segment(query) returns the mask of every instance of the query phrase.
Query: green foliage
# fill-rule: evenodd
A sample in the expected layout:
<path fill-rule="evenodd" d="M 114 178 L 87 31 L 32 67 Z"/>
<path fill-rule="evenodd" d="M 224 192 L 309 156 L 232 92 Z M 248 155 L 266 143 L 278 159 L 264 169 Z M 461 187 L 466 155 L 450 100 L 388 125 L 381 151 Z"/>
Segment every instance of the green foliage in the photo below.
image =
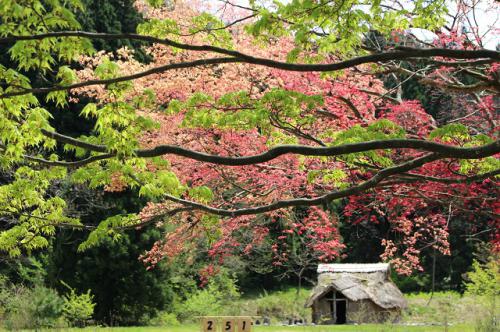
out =
<path fill-rule="evenodd" d="M 66 180 L 66 171 L 57 167 L 43 169 L 33 168 L 29 174 L 26 169 L 33 165 L 24 162 L 26 155 L 57 162 L 56 141 L 42 134 L 42 130 L 54 131 L 49 123 L 54 117 L 44 103 L 60 107 L 75 107 L 67 104 L 68 91 L 53 91 L 38 100 L 33 94 L 3 99 L 0 111 L 0 151 L 0 168 L 24 173 L 12 182 L 0 187 L 1 216 L 16 216 L 17 224 L 0 234 L 0 249 L 14 256 L 20 255 L 23 249 L 29 251 L 49 246 L 46 238 L 55 235 L 55 227 L 61 223 L 78 225 L 78 220 L 66 216 L 66 202 L 48 192 L 53 182 Z M 83 21 L 85 29 L 106 32 L 135 32 L 135 28 L 142 18 L 135 10 L 132 1 L 69 0 L 62 2 L 58 1 L 0 2 L 0 16 L 2 20 L 0 36 L 33 34 L 62 30 L 79 30 L 83 27 L 77 22 L 77 18 Z M 31 41 L 20 41 L 8 46 L 12 65 L 2 56 L 0 67 L 0 94 L 18 91 L 40 85 L 40 75 L 44 81 L 51 80 L 53 85 L 70 85 L 77 81 L 75 73 L 71 67 L 78 56 L 91 54 L 93 49 L 89 39 L 70 37 L 62 37 Z M 92 104 L 84 109 L 82 114 L 95 123 L 95 136 L 88 136 L 87 141 L 97 144 L 109 144 L 108 149 L 121 157 L 132 156 L 138 145 L 137 139 L 143 131 L 153 128 L 155 124 L 151 120 L 136 114 L 136 110 L 150 106 L 155 96 L 149 91 L 145 91 L 144 95 L 125 102 L 125 96 L 131 85 L 130 81 L 107 85 L 108 92 L 114 102 L 98 107 Z M 115 160 L 103 165 L 94 165 L 75 174 L 71 178 L 80 183 L 88 182 L 92 188 L 109 185 L 114 174 L 128 172 L 132 169 L 144 169 L 145 161 L 129 160 L 121 162 Z M 113 78 L 120 75 L 117 64 L 107 59 L 95 69 L 96 76 L 103 79 Z M 76 157 L 87 157 L 89 152 L 80 148 L 65 146 L 65 153 L 74 153 Z M 106 41 L 108 46 L 119 46 L 113 41 Z M 123 41 L 123 45 L 134 46 L 134 42 Z M 16 170 L 19 162 L 26 165 Z M 19 71 L 14 70 L 16 64 Z"/>
<path fill-rule="evenodd" d="M 404 129 L 387 119 L 382 119 L 373 122 L 365 127 L 358 125 L 352 127 L 345 131 L 334 133 L 333 136 L 335 139 L 335 145 L 363 142 L 370 140 L 378 140 L 396 138 L 403 138 L 405 134 Z"/>
<path fill-rule="evenodd" d="M 121 215 L 112 216 L 100 222 L 98 226 L 93 230 L 91 231 L 86 240 L 81 243 L 78 247 L 78 251 L 82 252 L 83 251 L 98 245 L 102 243 L 107 239 L 112 239 L 113 242 L 116 242 L 120 240 L 123 232 L 120 231 L 120 230 L 137 224 L 140 220 L 136 214 L 127 214 Z"/>
<path fill-rule="evenodd" d="M 213 15 L 205 12 L 197 16 L 193 17 L 189 31 L 190 34 L 197 34 L 202 33 L 205 40 L 211 45 L 226 48 L 232 48 L 232 37 L 231 32 L 224 28 L 225 24 L 220 19 Z"/>
<path fill-rule="evenodd" d="M 60 30 L 68 30 L 82 28 L 75 18 L 74 11 L 83 10 L 81 2 L 77 0 L 65 1 L 64 5 L 57 1 L 51 1 L 49 5 L 42 1 L 33 1 L 25 3 L 2 0 L 0 4 L 0 17 L 2 17 L 2 24 L 0 28 L 0 36 L 15 35 L 28 35 L 34 32 L 39 33 Z M 58 59 L 68 62 L 75 60 L 78 55 L 92 53 L 92 47 L 87 39 L 67 37 L 51 38 L 38 41 L 30 40 L 16 42 L 9 50 L 12 59 L 18 63 L 18 68 L 24 70 L 36 69 L 45 72 L 51 69 Z"/>
<path fill-rule="evenodd" d="M 434 139 L 438 138 L 445 142 L 451 142 L 455 140 L 466 141 L 470 139 L 470 136 L 468 132 L 468 128 L 464 125 L 459 123 L 451 123 L 453 124 L 448 124 L 432 131 L 429 136 L 430 139 Z"/>
<path fill-rule="evenodd" d="M 86 293 L 90 288 L 95 305 L 93 319 L 98 324 L 129 326 L 127 325 L 148 325 L 151 318 L 156 316 L 159 311 L 163 311 L 171 306 L 173 295 L 173 287 L 171 269 L 160 263 L 154 270 L 146 270 L 144 264 L 136 259 L 152 246 L 154 242 L 160 240 L 161 234 L 159 230 L 151 227 L 140 231 L 134 229 L 125 231 L 121 234 L 119 242 L 105 237 L 99 246 L 94 246 L 81 253 L 77 252 L 78 243 L 85 239 L 86 234 L 82 232 L 74 232 L 66 231 L 60 234 L 49 256 L 48 273 L 47 282 L 59 288 L 61 293 L 67 290 L 61 286 L 59 280 L 66 280 L 70 282 L 76 293 Z M 107 209 L 97 209 L 84 220 L 88 224 L 90 220 L 95 223 L 104 216 L 116 214 L 118 207 L 133 210 L 133 205 L 125 204 L 130 198 L 124 195 L 120 198 L 114 195 L 111 201 L 114 207 Z"/>
<path fill-rule="evenodd" d="M 59 197 L 49 196 L 48 191 L 52 181 L 63 178 L 67 171 L 62 168 L 52 168 L 37 170 L 24 166 L 17 169 L 14 179 L 11 183 L 0 186 L 0 215 L 19 215 L 16 225 L 11 228 L 0 233 L 0 250 L 8 252 L 10 256 L 17 256 L 21 254 L 21 248 L 31 250 L 48 247 L 48 242 L 45 237 L 55 235 L 56 224 L 65 223 L 79 226 L 79 220 L 65 216 L 66 202 Z M 27 213 L 28 208 L 31 212 Z"/>
<path fill-rule="evenodd" d="M 144 96 L 135 98 L 131 101 L 127 100 L 127 93 L 133 84 L 128 80 L 127 82 L 114 83 L 107 86 L 109 94 L 113 101 L 106 104 L 99 109 L 95 103 L 88 103 L 81 111 L 81 116 L 95 120 L 95 125 L 94 129 L 97 134 L 90 143 L 105 144 L 109 151 L 116 152 L 120 157 L 133 156 L 135 151 L 139 146 L 138 139 L 144 131 L 157 127 L 157 124 L 152 120 L 137 113 L 137 109 L 150 105 L 155 97 L 151 90 L 146 89 Z M 101 79 L 109 79 L 119 76 L 119 69 L 117 64 L 106 58 L 95 70 L 95 74 Z M 77 151 L 77 148 L 66 146 L 67 150 L 72 149 Z"/>
<path fill-rule="evenodd" d="M 153 174 L 142 174 L 148 180 L 140 182 L 144 183 L 139 190 L 139 195 L 146 197 L 151 199 L 158 198 L 165 194 L 171 194 L 175 196 L 180 196 L 186 189 L 177 177 L 176 174 L 170 171 L 159 171 Z"/>
<path fill-rule="evenodd" d="M 203 232 L 205 233 L 206 243 L 210 245 L 215 243 L 220 240 L 223 234 L 221 227 L 221 219 L 219 216 L 211 214 L 204 214 L 201 218 L 201 224 L 203 228 Z"/>
<path fill-rule="evenodd" d="M 138 25 L 144 21 L 142 14 L 135 9 L 134 0 L 82 0 L 84 11 L 77 12 L 77 18 L 82 26 L 82 30 L 103 33 L 135 33 Z M 135 59 L 142 62 L 147 62 L 151 59 L 146 53 L 143 48 L 146 44 L 142 42 L 125 39 L 113 40 L 104 40 L 94 39 L 92 42 L 96 50 L 104 50 L 108 52 L 115 52 L 118 48 L 126 47 L 133 50 Z"/>
<path fill-rule="evenodd" d="M 467 278 L 468 280 L 465 284 L 467 293 L 470 294 L 484 296 L 496 296 L 500 295 L 500 267 L 498 261 L 494 259 L 492 259 L 486 263 L 482 265 L 478 261 L 474 260 L 472 266 L 472 271 L 467 274 Z"/>
<path fill-rule="evenodd" d="M 435 140 L 437 139 L 446 142 L 463 145 L 465 147 L 474 147 L 488 144 L 493 142 L 493 139 L 483 134 L 471 135 L 469 134 L 469 130 L 465 125 L 457 123 L 452 123 L 436 129 L 430 133 L 429 138 Z M 460 166 L 460 172 L 463 174 L 481 174 L 497 170 L 500 166 L 500 159 L 493 157 L 487 157 L 480 159 L 470 159 L 472 160 L 463 159 L 459 160 Z"/>
<path fill-rule="evenodd" d="M 332 184 L 336 187 L 341 189 L 346 187 L 349 184 L 345 180 L 347 176 L 346 172 L 340 169 L 329 169 L 325 170 L 317 170 L 309 171 L 307 177 L 308 183 L 316 183 L 320 182 Z"/>
<path fill-rule="evenodd" d="M 432 30 L 441 26 L 444 22 L 447 9 L 445 1 L 429 1 L 421 0 L 413 1 L 403 8 L 389 8 L 381 5 L 381 1 L 349 0 L 337 2 L 323 0 L 319 1 L 305 0 L 307 1 L 273 1 L 275 9 L 271 10 L 265 5 L 258 1 L 249 1 L 259 15 L 257 21 L 248 26 L 247 30 L 255 36 L 265 40 L 285 35 L 293 36 L 295 43 L 295 48 L 290 52 L 288 60 L 295 61 L 302 52 L 316 48 L 322 54 L 334 53 L 346 56 L 358 51 L 363 42 L 363 36 L 374 30 L 385 36 L 396 30 L 403 30 L 411 27 L 428 29 Z"/>
<path fill-rule="evenodd" d="M 269 136 L 269 145 L 297 142 L 297 138 L 287 133 L 285 129 L 297 127 L 307 129 L 317 120 L 312 111 L 323 104 L 323 98 L 318 95 L 308 95 L 292 91 L 276 88 L 266 92 L 260 99 L 251 99 L 247 91 L 231 92 L 215 100 L 206 94 L 196 93 L 185 101 L 174 101 L 170 103 L 167 112 L 176 113 L 185 110 L 183 125 L 187 127 L 213 128 L 246 130 L 255 128 L 259 128 L 261 133 Z"/>
<path fill-rule="evenodd" d="M 61 86 L 67 86 L 77 82 L 77 77 L 75 71 L 67 66 L 61 66 L 58 73 L 55 77 L 58 79 Z M 54 91 L 47 94 L 46 99 L 47 102 L 55 102 L 56 106 L 61 107 L 67 105 L 67 91 L 64 90 L 60 91 Z"/>
<path fill-rule="evenodd" d="M 404 311 L 403 318 L 403 322 L 417 324 L 437 324 L 442 325 L 447 324 L 452 326 L 462 324 L 472 325 L 467 331 L 473 331 L 472 326 L 487 317 L 491 308 L 491 304 L 486 299 L 479 297 L 465 294 L 463 295 L 453 291 L 447 292 L 423 293 L 405 294 L 408 304 L 408 308 Z M 494 330 L 485 330 L 488 331 L 496 331 Z"/>
<path fill-rule="evenodd" d="M 195 320 L 197 316 L 216 315 L 220 315 L 225 307 L 229 305 L 234 301 L 239 298 L 240 294 L 236 285 L 236 280 L 226 271 L 222 271 L 222 272 L 210 279 L 206 287 L 202 289 L 198 289 L 188 295 L 186 299 L 176 306 L 175 312 L 180 321 L 191 321 Z"/>
<path fill-rule="evenodd" d="M 141 34 L 159 38 L 170 38 L 174 40 L 177 40 L 180 33 L 180 28 L 175 20 L 171 19 L 165 19 L 161 20 L 153 18 L 143 23 L 139 24 L 137 28 L 137 32 Z"/>
<path fill-rule="evenodd" d="M 60 326 L 63 322 L 61 318 L 63 303 L 62 299 L 55 290 L 39 285 L 34 286 L 30 288 L 22 285 L 15 285 L 10 283 L 2 276 L 0 279 L 0 305 L 6 329 L 25 329 L 40 328 L 44 327 L 48 328 Z"/>
<path fill-rule="evenodd" d="M 204 203 L 206 203 L 210 202 L 213 198 L 213 196 L 214 196 L 212 191 L 209 187 L 205 186 L 201 186 L 197 187 L 194 187 L 189 190 L 189 194 L 192 198 Z"/>
<path fill-rule="evenodd" d="M 95 305 L 93 301 L 94 297 L 90 292 L 90 288 L 87 292 L 78 295 L 75 290 L 61 280 L 61 283 L 69 289 L 69 294 L 64 295 L 63 315 L 73 326 L 84 327 L 91 318 L 93 314 Z"/>
<path fill-rule="evenodd" d="M 155 8 L 161 7 L 162 6 L 164 1 L 162 0 L 147 0 L 147 3 L 151 6 Z"/>
<path fill-rule="evenodd" d="M 256 299 L 256 314 L 260 316 L 267 316 L 272 318 L 276 321 L 283 321 L 290 317 L 299 317 L 307 319 L 310 317 L 310 309 L 304 307 L 305 302 L 311 291 L 307 289 L 302 290 L 298 293 L 296 288 L 290 288 L 286 290 L 269 293 L 265 292 Z"/>
<path fill-rule="evenodd" d="M 482 159 L 476 160 L 460 160 L 460 172 L 463 174 L 481 174 L 497 170 L 500 168 L 500 159 L 493 157 L 487 157 Z M 498 174 L 495 178 L 499 178 Z"/>
<path fill-rule="evenodd" d="M 26 155 L 31 155 L 36 158 L 45 158 L 55 162 L 58 158 L 52 152 L 56 146 L 56 142 L 42 134 L 42 129 L 53 130 L 49 122 L 52 117 L 47 108 L 41 104 L 33 94 L 3 99 L 0 111 L 0 141 L 7 147 L 1 148 L 0 169 L 9 169 L 16 174 L 13 180 L 0 187 L 0 216 L 16 216 L 16 222 L 13 227 L 0 234 L 0 249 L 12 256 L 20 256 L 22 248 L 28 251 L 49 246 L 46 237 L 54 235 L 56 225 L 61 223 L 78 224 L 78 220 L 65 216 L 66 203 L 58 197 L 48 192 L 51 183 L 63 179 L 66 175 L 66 170 L 56 167 L 49 169 L 31 168 L 31 164 L 23 161 Z M 8 93 L 31 87 L 30 77 L 20 71 L 31 70 L 43 75 L 51 71 L 57 71 L 55 77 L 59 84 L 69 84 L 75 81 L 76 76 L 68 66 L 56 66 L 62 62 L 72 62 L 79 56 L 92 53 L 92 47 L 87 39 L 61 37 L 35 41 L 19 41 L 10 46 L 8 52 L 13 63 L 9 69 L 0 64 L 0 93 Z M 0 1 L 0 16 L 2 20 L 0 27 L 0 36 L 15 35 L 26 35 L 66 29 L 77 29 L 81 28 L 73 13 L 82 10 L 82 4 L 78 0 L 60 1 L 36 1 L 20 2 Z M 59 105 L 66 104 L 66 92 L 55 92 L 46 96 L 47 100 L 52 101 Z M 14 70 L 17 63 L 18 71 Z"/>
<path fill-rule="evenodd" d="M 372 122 L 367 126 L 363 127 L 359 125 L 356 125 L 344 131 L 331 133 L 326 133 L 324 137 L 329 137 L 333 139 L 332 146 L 363 142 L 373 140 L 377 140 L 403 138 L 405 137 L 405 133 L 404 129 L 389 120 L 383 119 Z M 364 152 L 347 154 L 340 157 L 347 162 L 352 164 L 359 163 L 374 162 L 379 165 L 386 167 L 392 165 L 392 159 L 384 155 L 384 151 L 368 151 Z"/>
<path fill-rule="evenodd" d="M 43 264 L 40 260 L 38 260 L 33 257 L 28 257 L 27 262 L 23 263 L 18 262 L 16 267 L 17 273 L 22 284 L 32 286 L 43 286 L 47 273 Z"/>
<path fill-rule="evenodd" d="M 270 147 L 289 144 L 298 144 L 299 140 L 296 136 L 288 134 L 282 131 L 278 130 L 272 130 L 270 134 L 270 136 L 266 143 L 267 146 Z"/>
<path fill-rule="evenodd" d="M 290 288 L 282 291 L 264 292 L 257 296 L 245 297 L 240 297 L 229 281 L 225 287 L 213 285 L 221 282 L 216 280 L 211 282 L 202 290 L 197 290 L 188 295 L 186 301 L 179 305 L 175 305 L 175 312 L 182 322 L 195 320 L 193 315 L 229 315 L 238 316 L 242 315 L 255 316 L 267 316 L 275 323 L 283 321 L 290 317 L 300 317 L 310 319 L 310 309 L 304 308 L 304 304 L 310 293 L 310 289 L 302 289 L 299 294 L 295 288 Z M 214 276 L 215 280 L 221 276 Z M 227 280 L 228 281 L 227 277 L 222 277 Z M 189 310 L 189 312 L 182 311 Z"/>

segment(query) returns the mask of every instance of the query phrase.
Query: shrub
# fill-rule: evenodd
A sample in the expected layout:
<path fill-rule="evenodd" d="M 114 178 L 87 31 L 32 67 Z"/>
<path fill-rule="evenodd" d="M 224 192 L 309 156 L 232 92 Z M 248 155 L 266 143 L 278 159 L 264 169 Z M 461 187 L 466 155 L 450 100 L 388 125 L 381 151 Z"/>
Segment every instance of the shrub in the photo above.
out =
<path fill-rule="evenodd" d="M 78 295 L 75 290 L 62 281 L 60 282 L 69 289 L 70 293 L 64 296 L 63 315 L 73 326 L 84 327 L 91 318 L 93 314 L 95 305 L 93 301 L 94 296 L 90 293 L 90 289 L 85 293 Z"/>
<path fill-rule="evenodd" d="M 475 330 L 479 332 L 483 332 L 498 331 L 497 312 L 497 298 L 500 294 L 500 267 L 498 259 L 492 257 L 486 264 L 482 265 L 477 261 L 474 261 L 472 266 L 473 270 L 467 274 L 468 282 L 465 283 L 466 289 L 466 294 L 474 295 L 479 303 L 483 303 L 483 307 L 482 314 L 477 316 L 475 324 Z"/>
<path fill-rule="evenodd" d="M 64 323 L 61 316 L 63 303 L 62 299 L 55 290 L 38 285 L 31 288 L 21 285 L 10 284 L 3 278 L 1 284 L 0 298 L 3 316 L 4 324 L 7 329 L 25 329 L 62 327 Z"/>
<path fill-rule="evenodd" d="M 265 316 L 282 321 L 288 318 L 295 318 L 310 319 L 310 309 L 304 307 L 304 303 L 305 303 L 310 291 L 307 289 L 302 289 L 299 294 L 295 288 L 291 288 L 283 291 L 273 292 L 271 295 L 265 292 L 256 300 L 257 310 L 256 314 L 259 316 Z"/>
<path fill-rule="evenodd" d="M 217 275 L 210 279 L 206 287 L 202 289 L 199 289 L 190 294 L 183 303 L 176 306 L 175 311 L 180 321 L 192 321 L 196 316 L 221 315 L 225 307 L 230 305 L 233 301 L 237 300 L 240 296 L 236 283 L 235 277 L 230 275 L 227 271 L 223 270 Z"/>
<path fill-rule="evenodd" d="M 28 295 L 32 302 L 33 314 L 36 320 L 36 327 L 55 327 L 62 313 L 63 301 L 57 292 L 53 289 L 41 286 L 35 286 Z"/>
<path fill-rule="evenodd" d="M 469 281 L 465 283 L 466 288 L 466 292 L 470 294 L 484 296 L 496 296 L 500 295 L 500 267 L 497 260 L 491 258 L 486 264 L 482 265 L 476 260 L 473 261 L 473 270 L 466 275 Z"/>

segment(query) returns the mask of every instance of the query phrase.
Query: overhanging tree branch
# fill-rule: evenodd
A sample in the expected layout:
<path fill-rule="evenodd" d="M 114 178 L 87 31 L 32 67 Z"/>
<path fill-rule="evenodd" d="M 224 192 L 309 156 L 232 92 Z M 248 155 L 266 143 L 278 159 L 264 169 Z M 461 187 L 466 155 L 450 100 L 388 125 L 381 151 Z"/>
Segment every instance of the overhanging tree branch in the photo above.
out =
<path fill-rule="evenodd" d="M 218 64 L 242 62 L 235 58 L 225 58 L 219 58 L 203 59 L 187 62 L 168 64 L 130 75 L 123 76 L 109 79 L 97 80 L 89 80 L 69 85 L 36 88 L 30 89 L 24 89 L 17 91 L 8 92 L 0 95 L 0 99 L 23 95 L 31 93 L 37 94 L 40 93 L 47 93 L 57 91 L 69 90 L 79 88 L 96 85 L 106 85 L 133 80 L 151 75 L 165 72 L 171 70 Z"/>
<path fill-rule="evenodd" d="M 423 165 L 442 158 L 439 154 L 433 153 L 409 161 L 396 166 L 384 169 L 378 172 L 368 180 L 347 189 L 330 192 L 324 195 L 313 198 L 299 198 L 287 200 L 282 200 L 271 204 L 259 206 L 232 210 L 217 208 L 196 202 L 187 200 L 170 195 L 164 195 L 165 199 L 177 203 L 199 210 L 220 216 L 231 217 L 236 217 L 246 215 L 251 215 L 265 213 L 285 208 L 300 206 L 316 206 L 325 204 L 337 199 L 359 194 L 367 190 L 375 187 L 383 180 L 393 175 L 403 173 L 422 166 Z"/>
<path fill-rule="evenodd" d="M 174 145 L 160 145 L 150 149 L 140 149 L 135 151 L 135 156 L 145 158 L 151 158 L 170 154 L 184 157 L 199 161 L 222 165 L 235 166 L 253 165 L 267 162 L 287 154 L 295 154 L 307 156 L 335 156 L 353 153 L 385 149 L 415 149 L 429 152 L 438 153 L 443 157 L 465 159 L 479 159 L 500 153 L 500 140 L 478 147 L 457 147 L 435 142 L 415 139 L 388 139 L 386 140 L 377 140 L 326 147 L 315 147 L 303 145 L 283 145 L 272 148 L 265 152 L 257 155 L 238 157 L 229 157 L 198 152 Z M 115 157 L 115 153 L 109 152 L 106 146 L 88 143 L 58 133 L 41 130 L 45 135 L 60 142 L 73 145 L 90 151 L 103 153 L 103 155 L 94 156 L 77 162 L 69 162 L 66 166 L 81 166 L 95 161 Z"/>
<path fill-rule="evenodd" d="M 331 71 L 345 68 L 336 68 L 347 64 L 354 66 L 363 63 L 382 61 L 399 60 L 410 58 L 415 58 L 442 57 L 460 59 L 487 59 L 500 60 L 500 52 L 492 50 L 483 49 L 477 50 L 463 50 L 440 48 L 427 48 L 397 47 L 395 51 L 388 51 L 365 56 L 358 57 L 348 60 L 336 63 L 328 64 L 294 64 L 256 57 L 237 51 L 210 45 L 195 45 L 178 42 L 167 38 L 159 38 L 145 35 L 130 33 L 113 34 L 109 33 L 99 33 L 80 31 L 60 31 L 34 35 L 16 36 L 11 36 L 0 38 L 0 44 L 7 44 L 18 41 L 27 40 L 38 40 L 57 37 L 77 37 L 108 40 L 125 39 L 139 40 L 151 43 L 156 43 L 181 49 L 193 51 L 212 52 L 243 59 L 250 63 L 260 64 L 282 69 L 305 71 Z"/>
<path fill-rule="evenodd" d="M 335 71 L 353 67 L 363 64 L 399 60 L 406 60 L 422 58 L 443 57 L 457 59 L 486 59 L 500 62 L 500 52 L 491 50 L 459 50 L 440 48 L 428 48 L 424 49 L 404 47 L 389 51 L 356 57 L 343 61 L 326 64 L 295 64 L 257 57 L 237 51 L 209 45 L 194 45 L 177 42 L 166 38 L 159 38 L 137 34 L 126 33 L 120 34 L 95 33 L 79 31 L 61 31 L 35 35 L 19 36 L 11 36 L 0 39 L 0 45 L 25 40 L 38 40 L 57 37 L 78 37 L 109 40 L 118 39 L 130 39 L 156 43 L 190 51 L 211 52 L 228 56 L 230 58 L 214 58 L 171 64 L 154 68 L 140 73 L 106 80 L 91 80 L 71 85 L 29 89 L 4 93 L 0 98 L 4 98 L 33 93 L 45 93 L 56 91 L 66 90 L 93 85 L 114 83 L 136 79 L 142 77 L 175 69 L 188 68 L 212 64 L 229 63 L 239 62 L 270 67 L 284 70 L 304 72 L 322 72 Z"/>

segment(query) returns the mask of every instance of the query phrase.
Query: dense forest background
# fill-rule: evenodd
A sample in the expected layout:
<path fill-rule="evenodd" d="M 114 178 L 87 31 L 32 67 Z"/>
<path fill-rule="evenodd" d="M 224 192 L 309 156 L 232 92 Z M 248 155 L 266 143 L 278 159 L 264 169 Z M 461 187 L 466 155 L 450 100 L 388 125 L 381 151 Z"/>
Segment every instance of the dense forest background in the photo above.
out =
<path fill-rule="evenodd" d="M 148 271 L 138 257 L 151 247 L 160 237 L 161 232 L 153 224 L 141 230 L 129 230 L 116 240 L 107 240 L 98 247 L 77 253 L 78 244 L 84 240 L 88 234 L 86 230 L 60 229 L 58 236 L 54 237 L 49 250 L 14 259 L 4 256 L 0 264 L 0 274 L 6 278 L 2 282 L 54 289 L 61 294 L 68 291 L 62 281 L 82 294 L 90 289 L 96 304 L 93 318 L 96 322 L 111 325 L 134 325 L 143 323 L 160 312 L 179 305 L 194 294 L 199 294 L 199 269 L 208 258 L 200 251 L 199 255 L 178 257 L 170 264 L 161 264 Z M 473 259 L 484 259 L 486 238 L 481 238 L 481 231 L 485 226 L 481 220 L 475 220 L 476 235 L 471 233 L 469 220 L 453 217 L 450 227 L 451 256 L 443 256 L 429 247 L 421 252 L 423 271 L 404 278 L 395 274 L 393 278 L 403 292 L 450 290 L 463 291 L 464 276 L 471 268 Z M 254 256 L 251 261 L 241 257 L 234 257 L 226 261 L 221 273 L 208 285 L 227 292 L 235 291 L 248 295 L 302 285 L 311 286 L 316 277 L 314 264 L 309 265 L 299 281 L 292 262 L 291 266 L 273 267 L 269 256 L 262 249 L 260 256 Z M 72 203 L 71 207 L 85 225 L 96 225 L 107 217 L 120 213 L 139 212 L 146 202 L 139 199 L 137 193 L 129 191 L 116 193 L 92 191 L 86 188 L 57 182 L 51 190 Z M 82 30 L 113 33 L 134 32 L 143 17 L 134 9 L 133 0 L 85 0 L 86 12 L 78 17 Z M 351 223 L 340 218 L 340 230 L 345 246 L 343 262 L 379 262 L 382 251 L 380 240 L 388 232 L 388 223 L 382 219 L 377 223 Z M 420 100 L 427 111 L 437 119 L 446 115 L 451 98 L 441 91 L 426 87 L 411 79 L 402 84 L 403 98 Z M 88 133 L 94 125 L 90 119 L 86 124 L 77 115 L 81 110 L 81 104 L 69 103 L 63 111 L 53 111 L 53 126 L 67 131 L 61 133 L 76 136 Z M 125 45 L 132 48 L 140 61 L 147 62 L 149 57 L 141 50 L 141 43 L 125 41 L 121 44 L 117 41 L 96 40 L 94 45 L 96 49 L 110 51 Z M 0 182 L 8 182 L 11 174 L 0 174 Z M 8 54 L 1 54 L 0 62 L 5 64 L 9 62 Z M 341 210 L 343 202 L 329 208 Z M 395 82 L 387 79 L 386 84 L 389 89 Z M 25 73 L 36 80 L 36 73 Z M 54 110 L 58 108 L 55 104 L 47 107 Z M 276 236 L 282 233 L 276 229 Z"/>

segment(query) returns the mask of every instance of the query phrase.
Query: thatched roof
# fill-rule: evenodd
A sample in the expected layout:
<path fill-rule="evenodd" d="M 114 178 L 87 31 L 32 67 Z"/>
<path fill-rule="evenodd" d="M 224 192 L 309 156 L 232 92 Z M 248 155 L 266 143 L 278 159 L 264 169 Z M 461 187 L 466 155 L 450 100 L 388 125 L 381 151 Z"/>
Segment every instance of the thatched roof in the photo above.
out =
<path fill-rule="evenodd" d="M 314 302 L 324 296 L 333 289 L 340 292 L 351 301 L 370 300 L 382 308 L 386 309 L 401 308 L 405 308 L 407 304 L 402 294 L 395 284 L 390 280 L 389 273 L 389 264 L 321 264 L 318 268 L 318 284 L 313 290 L 311 295 L 306 303 L 306 307 L 312 306 Z"/>
<path fill-rule="evenodd" d="M 367 264 L 319 264 L 317 271 L 318 273 L 333 272 L 333 273 L 340 272 L 367 272 L 365 273 L 374 272 L 390 272 L 390 264 L 386 263 L 369 263 Z"/>

